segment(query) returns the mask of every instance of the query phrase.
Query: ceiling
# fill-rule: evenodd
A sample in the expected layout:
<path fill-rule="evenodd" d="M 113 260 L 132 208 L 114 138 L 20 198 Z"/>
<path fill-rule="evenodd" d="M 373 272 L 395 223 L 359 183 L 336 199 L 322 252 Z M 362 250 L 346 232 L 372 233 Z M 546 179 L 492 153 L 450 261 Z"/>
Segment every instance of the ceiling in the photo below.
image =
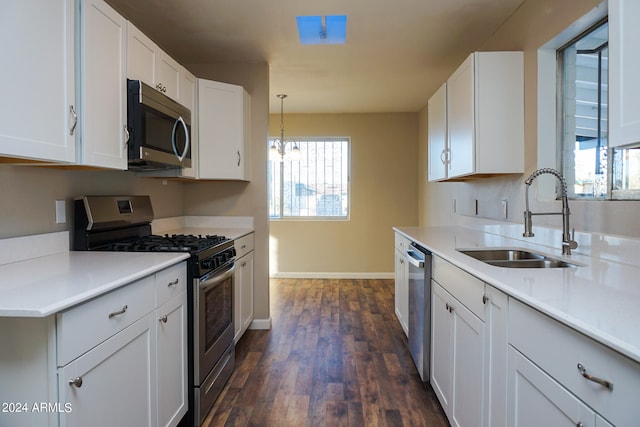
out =
<path fill-rule="evenodd" d="M 223 62 L 267 62 L 270 66 L 270 112 L 279 112 L 278 93 L 286 93 L 285 113 L 324 113 L 417 112 L 425 106 L 429 97 L 464 58 L 482 45 L 519 6 L 524 0 L 196 0 L 106 0 L 112 6 L 144 32 L 173 57 L 184 65 Z M 303 45 L 299 43 L 295 17 L 302 15 L 347 15 L 347 42 L 343 45 Z"/>

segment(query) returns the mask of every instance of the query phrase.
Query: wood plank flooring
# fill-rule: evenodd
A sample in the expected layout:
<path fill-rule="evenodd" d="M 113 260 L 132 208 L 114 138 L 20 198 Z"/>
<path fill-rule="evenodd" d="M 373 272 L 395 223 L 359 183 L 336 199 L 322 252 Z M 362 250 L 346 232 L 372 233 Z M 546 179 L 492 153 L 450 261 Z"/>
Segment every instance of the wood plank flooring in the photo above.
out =
<path fill-rule="evenodd" d="M 407 340 L 394 313 L 394 280 L 272 279 L 270 283 L 272 331 L 248 330 L 236 347 L 236 369 L 204 422 L 203 427 L 228 426 L 449 426 L 431 388 L 422 384 L 409 354 Z"/>

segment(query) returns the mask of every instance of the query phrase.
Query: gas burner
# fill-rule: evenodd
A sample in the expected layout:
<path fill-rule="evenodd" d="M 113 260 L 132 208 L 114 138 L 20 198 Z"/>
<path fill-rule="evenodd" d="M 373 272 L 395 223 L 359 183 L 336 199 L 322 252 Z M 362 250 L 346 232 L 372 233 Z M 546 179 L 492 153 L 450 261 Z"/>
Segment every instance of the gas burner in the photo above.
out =
<path fill-rule="evenodd" d="M 133 252 L 182 252 L 197 253 L 216 246 L 221 243 L 230 240 L 225 237 L 216 235 L 211 236 L 179 235 L 174 234 L 172 235 L 165 234 L 164 236 L 152 235 L 145 236 L 134 240 L 129 240 L 114 242 L 103 247 L 102 250 Z"/>

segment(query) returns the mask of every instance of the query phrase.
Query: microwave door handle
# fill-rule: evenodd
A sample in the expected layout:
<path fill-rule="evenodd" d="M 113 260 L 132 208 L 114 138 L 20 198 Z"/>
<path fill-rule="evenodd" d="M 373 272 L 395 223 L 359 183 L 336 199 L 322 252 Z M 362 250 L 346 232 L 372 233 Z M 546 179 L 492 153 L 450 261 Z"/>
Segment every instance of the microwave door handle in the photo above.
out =
<path fill-rule="evenodd" d="M 189 149 L 190 144 L 190 140 L 187 126 L 182 117 L 179 117 L 174 124 L 172 132 L 172 146 L 174 153 L 181 163 L 184 159 Z M 176 143 L 176 131 L 178 124 L 181 124 L 184 130 L 185 136 L 185 146 L 182 154 L 178 154 Z"/>

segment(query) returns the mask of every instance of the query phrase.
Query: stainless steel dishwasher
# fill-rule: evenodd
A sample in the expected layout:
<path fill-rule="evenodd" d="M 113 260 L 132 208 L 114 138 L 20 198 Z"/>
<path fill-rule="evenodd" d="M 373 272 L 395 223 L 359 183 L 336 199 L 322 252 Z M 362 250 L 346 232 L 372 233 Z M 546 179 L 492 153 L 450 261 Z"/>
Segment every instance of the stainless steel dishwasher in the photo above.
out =
<path fill-rule="evenodd" d="M 423 382 L 430 382 L 430 352 L 431 330 L 431 252 L 413 242 L 405 254 L 409 264 L 409 287 L 408 291 L 409 303 L 408 335 L 409 347 L 412 357 Z"/>

